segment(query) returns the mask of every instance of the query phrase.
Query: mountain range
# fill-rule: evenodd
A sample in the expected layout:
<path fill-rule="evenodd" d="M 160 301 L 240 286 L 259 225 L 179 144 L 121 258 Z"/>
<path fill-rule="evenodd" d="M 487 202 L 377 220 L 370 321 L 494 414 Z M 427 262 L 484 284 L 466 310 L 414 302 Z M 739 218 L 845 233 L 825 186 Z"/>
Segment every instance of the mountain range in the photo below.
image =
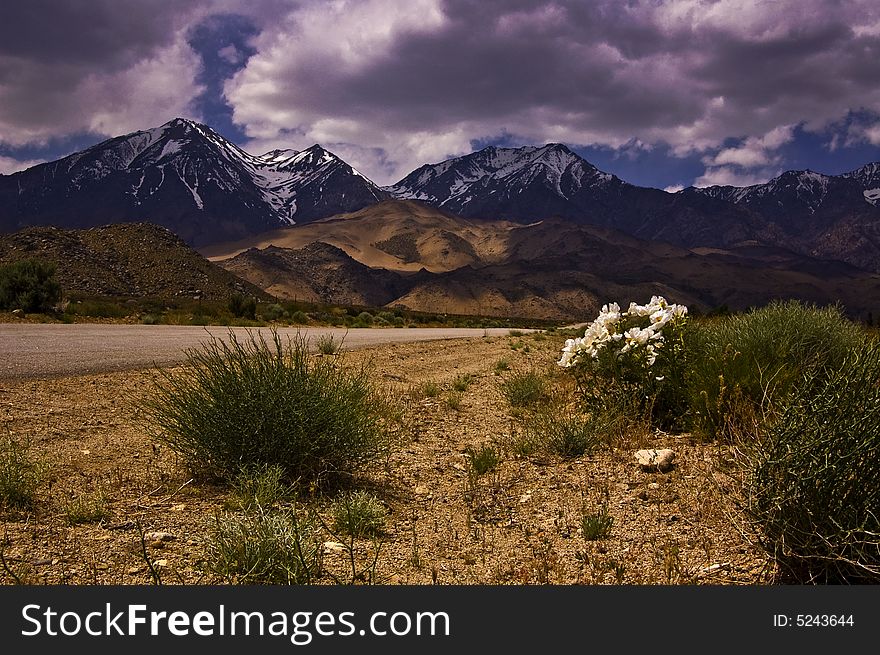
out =
<path fill-rule="evenodd" d="M 160 127 L 111 139 L 59 160 L 0 177 L 0 230 L 7 232 L 33 225 L 52 225 L 68 228 L 86 228 L 112 223 L 149 221 L 167 227 L 191 244 L 196 245 L 248 236 L 262 231 L 356 209 L 388 197 L 383 191 L 333 154 L 316 145 L 303 151 L 277 150 L 258 156 L 250 155 L 204 125 L 177 118 Z"/>
<path fill-rule="evenodd" d="M 266 233 L 248 240 L 212 246 L 201 252 L 231 272 L 276 296 L 326 303 L 402 307 L 421 311 L 572 320 L 590 319 L 610 297 L 624 304 L 658 294 L 703 310 L 725 305 L 734 310 L 790 297 L 823 304 L 839 301 L 853 314 L 864 316 L 880 307 L 880 276 L 842 262 L 820 260 L 773 246 L 746 244 L 730 248 L 688 248 L 636 238 L 615 230 L 555 218 L 528 224 L 460 218 L 416 201 L 387 200 L 358 211 Z"/>
<path fill-rule="evenodd" d="M 521 312 L 545 316 L 571 316 L 616 290 L 667 292 L 697 304 L 743 306 L 787 295 L 826 303 L 841 300 L 856 312 L 873 308 L 880 264 L 880 163 L 872 163 L 843 175 L 831 176 L 809 171 L 789 171 L 762 185 L 690 188 L 674 193 L 633 185 L 600 170 L 562 144 L 508 148 L 492 147 L 417 169 L 392 186 L 380 187 L 318 143 L 304 150 L 276 150 L 257 156 L 246 152 L 204 125 L 178 118 L 162 126 L 114 138 L 67 157 L 0 178 L 0 232 L 11 232 L 39 224 L 78 229 L 110 224 L 147 221 L 162 225 L 238 274 L 273 293 L 360 304 L 401 304 L 431 311 L 443 303 L 471 312 Z"/>

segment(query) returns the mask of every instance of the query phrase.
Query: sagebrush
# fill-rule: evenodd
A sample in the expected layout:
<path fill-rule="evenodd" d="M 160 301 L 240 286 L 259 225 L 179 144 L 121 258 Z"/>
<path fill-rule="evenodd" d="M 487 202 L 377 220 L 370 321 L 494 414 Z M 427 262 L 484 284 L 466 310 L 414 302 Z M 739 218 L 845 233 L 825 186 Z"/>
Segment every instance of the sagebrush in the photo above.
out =
<path fill-rule="evenodd" d="M 145 405 L 145 415 L 157 432 L 157 436 L 195 468 L 222 478 L 234 479 L 244 468 L 257 465 L 280 465 L 287 479 L 313 486 L 348 476 L 383 452 L 389 442 L 389 429 L 393 416 L 388 398 L 374 383 L 366 366 L 352 366 L 342 358 L 311 357 L 304 339 L 298 336 L 284 343 L 274 330 L 270 342 L 257 332 L 240 341 L 232 332 L 224 339 L 213 338 L 198 349 L 188 351 L 184 370 L 160 373 L 154 395 Z"/>
<path fill-rule="evenodd" d="M 737 443 L 745 478 L 743 507 L 762 535 L 763 544 L 785 571 L 800 582 L 880 582 L 880 345 L 872 344 L 857 349 L 838 366 L 805 375 L 780 415 L 766 428 L 759 427 L 756 434 L 745 434 Z"/>

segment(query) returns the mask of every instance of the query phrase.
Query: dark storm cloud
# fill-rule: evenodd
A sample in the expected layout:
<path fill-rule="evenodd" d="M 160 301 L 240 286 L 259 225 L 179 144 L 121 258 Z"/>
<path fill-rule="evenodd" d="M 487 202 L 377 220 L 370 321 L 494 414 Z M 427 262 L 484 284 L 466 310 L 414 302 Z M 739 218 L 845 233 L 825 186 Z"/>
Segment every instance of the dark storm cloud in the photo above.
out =
<path fill-rule="evenodd" d="M 855 109 L 880 110 L 880 67 L 876 66 L 880 32 L 880 5 L 857 1 L 831 3 L 809 0 L 770 3 L 721 0 L 630 1 L 424 0 L 402 4 L 383 0 L 338 5 L 334 19 L 318 16 L 315 4 L 307 3 L 275 25 L 265 25 L 254 58 L 225 88 L 237 120 L 251 136 L 267 146 L 282 129 L 303 134 L 303 139 L 371 146 L 398 163 L 402 173 L 420 157 L 444 157 L 474 142 L 507 133 L 524 141 L 564 140 L 575 144 L 613 147 L 667 145 L 676 153 L 717 152 L 730 138 L 742 140 L 748 153 L 727 152 L 724 160 L 761 165 L 798 123 L 817 129 Z M 326 42 L 317 43 L 310 35 L 323 26 L 333 28 Z M 418 3 L 414 16 L 398 10 Z M 368 160 L 358 162 L 372 172 Z"/>
<path fill-rule="evenodd" d="M 161 0 L 92 0 L 88 2 L 62 2 L 58 0 L 30 0 L 22 3 L 6 3 L 0 23 L 0 143 L 17 145 L 41 141 L 78 132 L 109 134 L 118 129 L 134 129 L 140 120 L 150 120 L 150 112 L 174 111 L 185 108 L 196 85 L 192 80 L 198 66 L 197 59 L 180 36 L 200 3 L 190 0 L 177 1 L 172 4 Z M 138 125 L 147 128 L 150 122 Z"/>
<path fill-rule="evenodd" d="M 85 2 L 59 2 L 55 0 L 27 0 L 27 2 L 5 3 L 0 24 L 0 54 L 33 62 L 73 65 L 85 64 L 94 66 L 116 68 L 130 65 L 153 51 L 156 47 L 170 43 L 183 15 L 197 4 L 194 0 L 176 0 L 173 4 L 163 0 L 139 0 L 135 2 L 115 0 L 89 0 Z"/>
<path fill-rule="evenodd" d="M 300 107 L 352 117 L 369 118 L 412 129 L 495 117 L 500 123 L 510 116 L 531 109 L 565 113 L 570 121 L 600 124 L 605 128 L 630 127 L 635 123 L 657 125 L 688 123 L 699 115 L 702 98 L 671 92 L 656 75 L 656 65 L 645 55 L 659 47 L 645 48 L 647 32 L 659 43 L 655 29 L 621 26 L 619 12 L 600 6 L 590 13 L 582 2 L 537 5 L 533 2 L 450 2 L 445 5 L 447 25 L 433 33 L 405 32 L 382 55 L 353 70 L 328 68 L 293 68 L 288 79 L 297 88 L 320 85 L 320 93 L 302 95 L 297 102 Z M 638 56 L 634 65 L 646 78 L 637 84 L 619 75 L 621 48 L 607 38 L 611 34 L 622 35 L 623 50 Z"/>
<path fill-rule="evenodd" d="M 751 179 L 781 165 L 778 150 L 808 130 L 818 133 L 855 112 L 866 117 L 832 143 L 880 142 L 880 6 L 875 0 L 753 0 L 336 0 L 269 0 L 254 3 L 243 0 L 98 0 L 90 2 L 38 0 L 7 7 L 0 28 L 0 150 L 83 132 L 106 135 L 156 125 L 176 114 L 217 119 L 234 136 L 246 135 L 255 151 L 323 143 L 384 183 L 422 163 L 469 151 L 472 143 L 503 138 L 511 143 L 558 141 L 631 153 L 653 148 L 705 161 L 707 179 Z M 220 17 L 245 17 L 235 40 L 224 26 L 215 38 L 201 38 Z"/>

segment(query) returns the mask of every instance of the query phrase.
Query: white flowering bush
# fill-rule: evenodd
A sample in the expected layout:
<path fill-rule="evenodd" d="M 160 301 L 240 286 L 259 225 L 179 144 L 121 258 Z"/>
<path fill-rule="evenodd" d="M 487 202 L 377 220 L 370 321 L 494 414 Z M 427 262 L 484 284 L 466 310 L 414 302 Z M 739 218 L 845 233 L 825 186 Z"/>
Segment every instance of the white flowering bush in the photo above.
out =
<path fill-rule="evenodd" d="M 648 304 L 642 305 L 632 302 L 624 312 L 616 302 L 604 305 L 597 317 L 586 329 L 583 337 L 567 340 L 558 364 L 572 373 L 578 381 L 579 390 L 587 401 L 603 403 L 625 397 L 636 402 L 661 423 L 674 423 L 685 412 L 684 365 L 685 354 L 683 334 L 687 321 L 687 306 L 668 303 L 662 296 L 653 296 Z"/>

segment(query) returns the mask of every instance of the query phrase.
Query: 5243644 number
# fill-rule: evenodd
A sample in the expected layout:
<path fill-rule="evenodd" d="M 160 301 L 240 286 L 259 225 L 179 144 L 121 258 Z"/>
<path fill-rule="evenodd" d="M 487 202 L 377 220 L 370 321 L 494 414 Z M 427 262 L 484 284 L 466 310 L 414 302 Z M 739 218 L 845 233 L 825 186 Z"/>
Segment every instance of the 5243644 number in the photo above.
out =
<path fill-rule="evenodd" d="M 844 627 L 850 627 L 854 625 L 854 620 L 853 615 L 803 614 L 797 614 L 795 620 L 796 627 L 835 627 L 839 626 Z"/>

